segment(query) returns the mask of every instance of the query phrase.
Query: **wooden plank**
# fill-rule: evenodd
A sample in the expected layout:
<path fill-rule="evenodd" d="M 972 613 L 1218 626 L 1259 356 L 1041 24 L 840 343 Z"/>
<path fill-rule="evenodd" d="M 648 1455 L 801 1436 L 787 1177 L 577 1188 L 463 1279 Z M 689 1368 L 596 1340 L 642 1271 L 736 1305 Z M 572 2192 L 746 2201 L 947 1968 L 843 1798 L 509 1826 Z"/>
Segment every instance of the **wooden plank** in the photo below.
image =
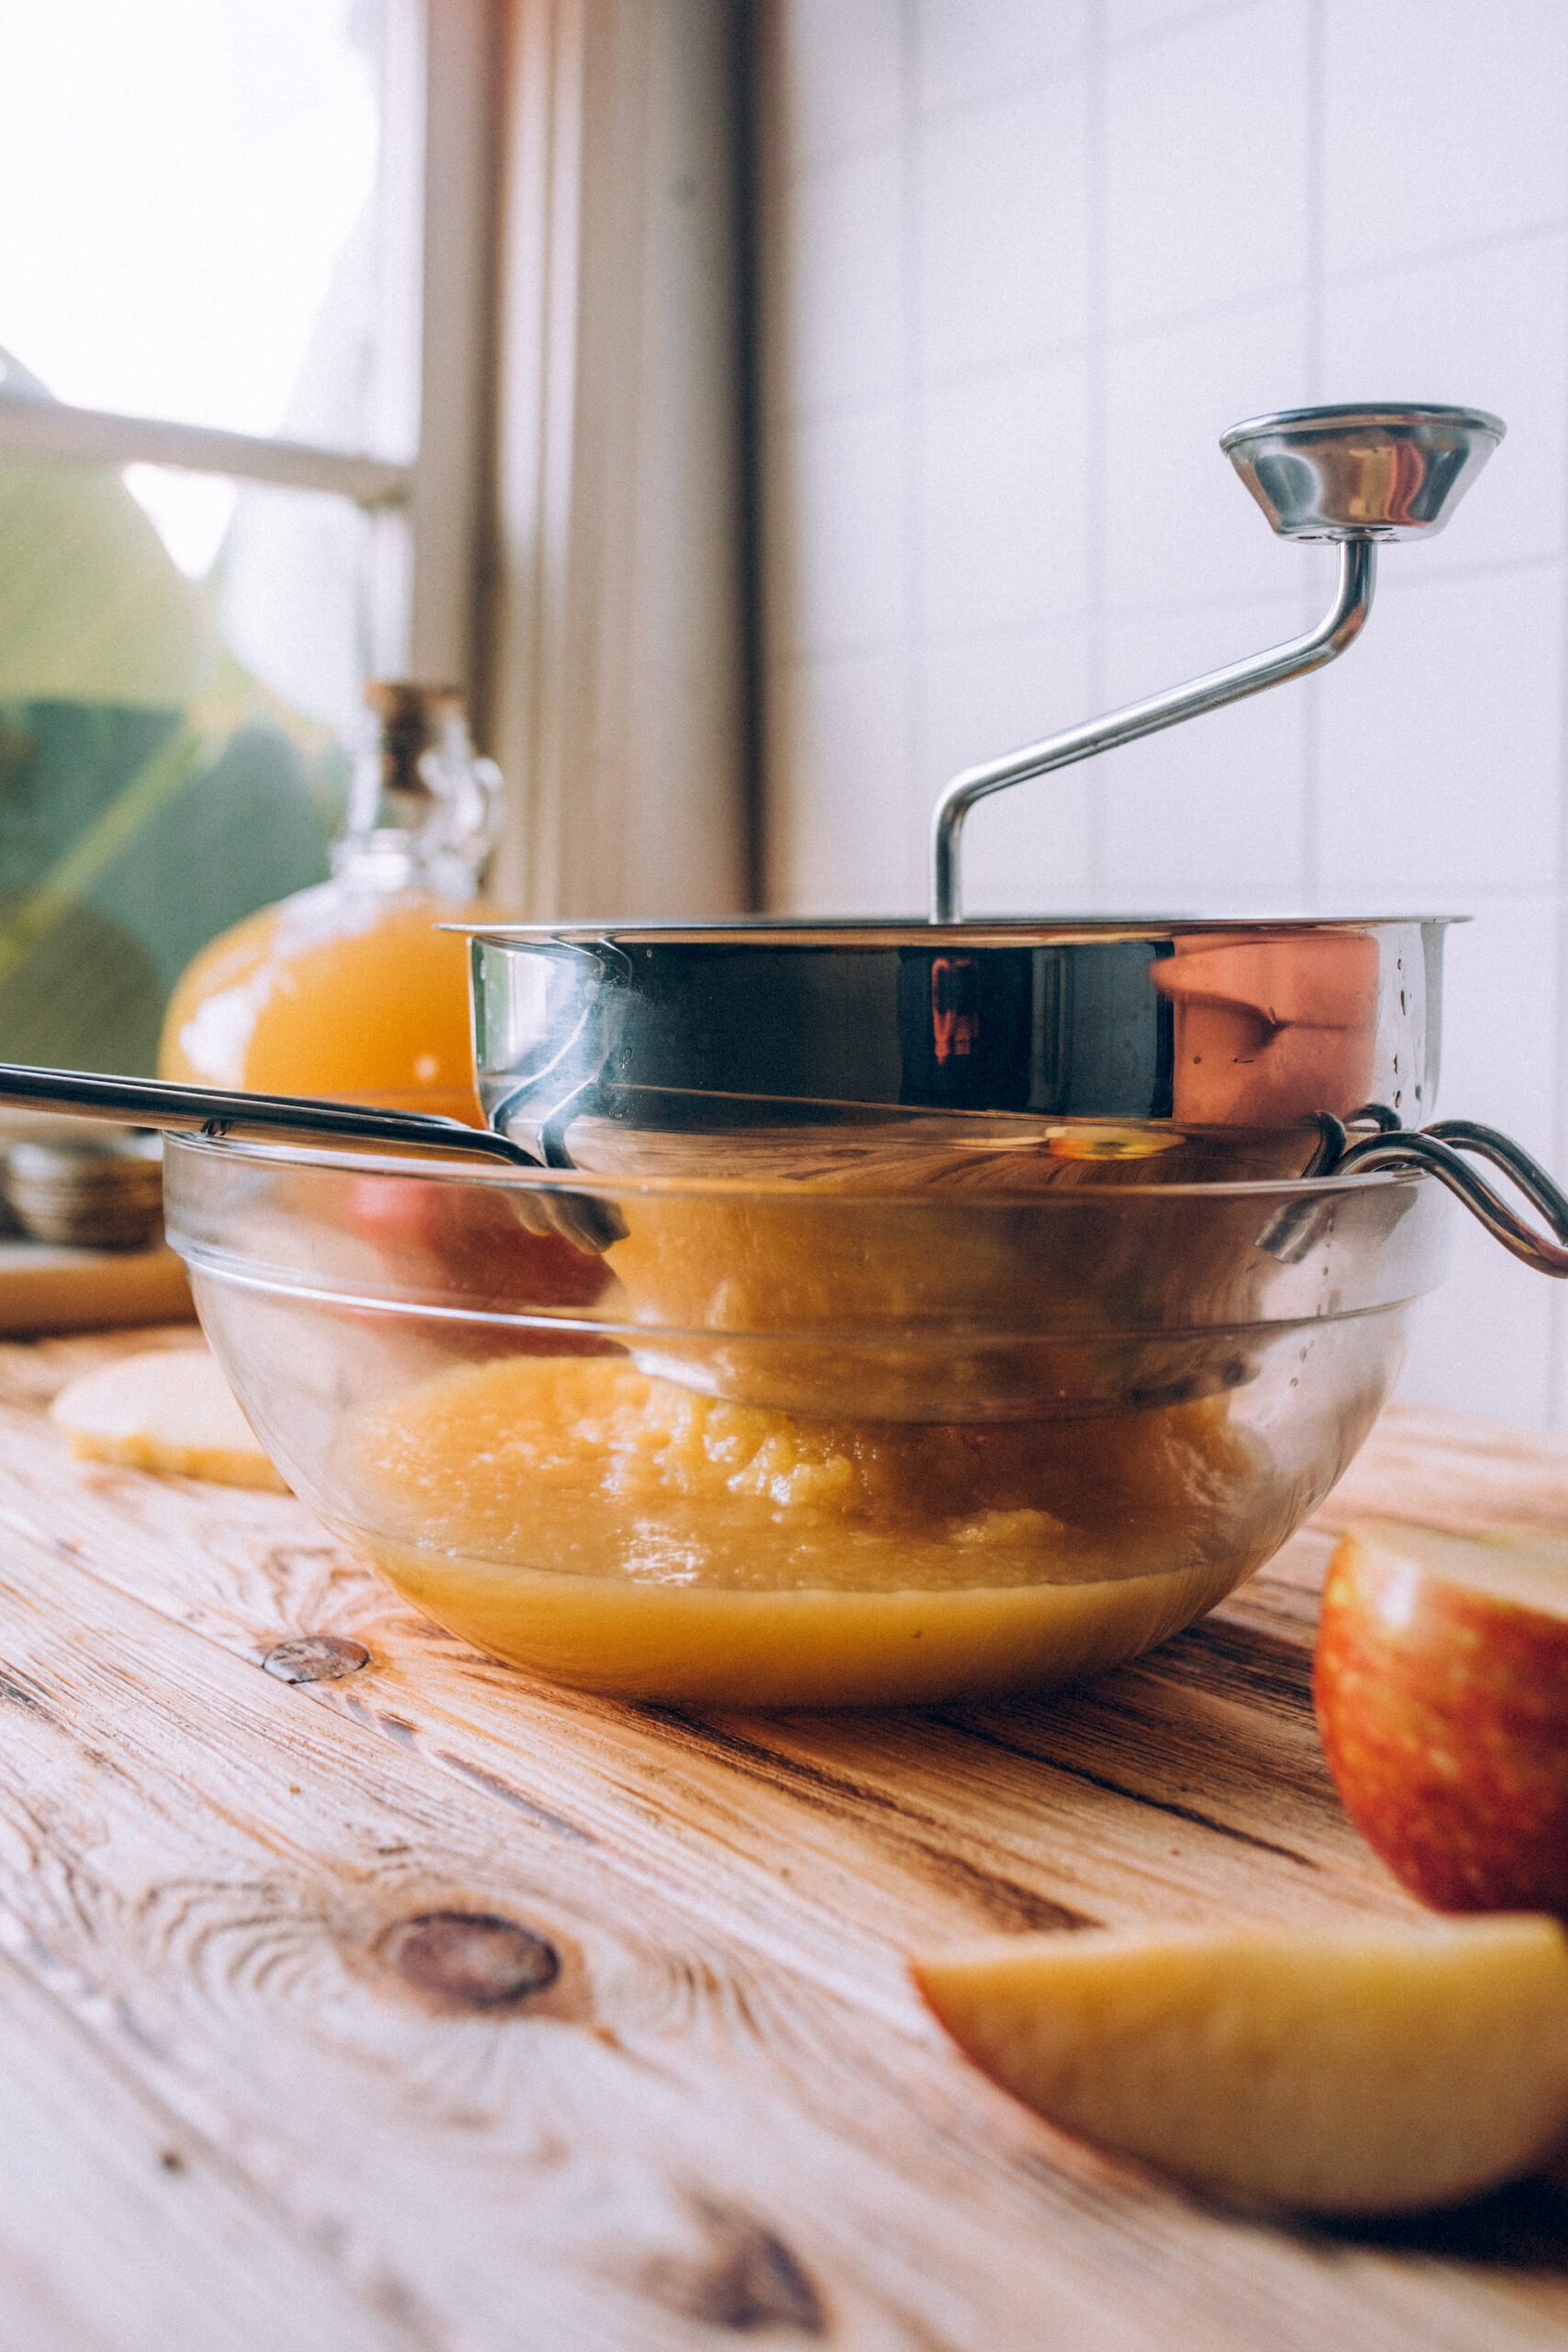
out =
<path fill-rule="evenodd" d="M 908 1945 L 1029 1915 L 1271 1917 L 1404 1905 L 1344 1825 L 1314 1756 L 1300 1690 L 1323 1539 L 1310 1536 L 1219 1617 L 1157 1657 L 1062 1702 L 877 1719 L 687 1719 L 556 1693 L 477 1658 L 409 1614 L 291 1502 L 71 1465 L 40 1412 L 55 1382 L 115 1346 L 97 1340 L 0 1351 L 0 1667 L 13 1689 L 0 1756 L 0 1888 L 19 1963 L 98 2054 L 182 2129 L 221 2149 L 268 2225 L 329 2252 L 343 2293 L 381 2293 L 412 2340 L 479 2348 L 532 2339 L 658 2347 L 711 2341 L 715 2328 L 866 2346 L 1306 2346 L 1335 2327 L 1360 2347 L 1561 2345 L 1568 2320 L 1554 2203 L 1522 2190 L 1470 2223 L 1472 2260 L 1437 2262 L 1429 2244 L 1268 2230 L 1211 2213 L 1052 2134 L 964 2066 L 915 2006 L 901 1972 Z M 537 1929 L 570 1956 L 552 2011 L 434 2010 L 387 1962 L 386 1933 L 423 1909 L 487 1909 Z M 324 1629 L 367 1640 L 373 1665 L 345 1682 L 291 1689 L 254 1669 L 274 1639 Z"/>
<path fill-rule="evenodd" d="M 206 2352 L 343 2352 L 345 2346 L 416 2352 L 427 2340 L 365 2295 L 351 2291 L 310 2237 L 288 2224 L 237 2176 L 223 2148 L 189 2129 L 107 2054 L 35 1975 L 0 1951 L 0 2078 L 4 2083 L 4 2131 L 0 2134 L 0 2343 L 35 2352 L 164 2352 L 172 2344 L 200 2344 Z M 33 1969 L 49 1973 L 41 1955 L 32 1954 Z"/>
<path fill-rule="evenodd" d="M 1317 1524 L 1333 1530 L 1363 1517 L 1403 1518 L 1461 1533 L 1515 1526 L 1568 1534 L 1568 1438 L 1557 1432 L 1527 1430 L 1431 1408 L 1408 1407 L 1392 1409 L 1319 1515 Z"/>
<path fill-rule="evenodd" d="M 7 1335 L 141 1325 L 183 1314 L 195 1319 L 183 1262 L 164 1242 L 149 1250 L 120 1251 L 62 1246 L 7 1238 L 0 1239 L 0 1332 Z"/>

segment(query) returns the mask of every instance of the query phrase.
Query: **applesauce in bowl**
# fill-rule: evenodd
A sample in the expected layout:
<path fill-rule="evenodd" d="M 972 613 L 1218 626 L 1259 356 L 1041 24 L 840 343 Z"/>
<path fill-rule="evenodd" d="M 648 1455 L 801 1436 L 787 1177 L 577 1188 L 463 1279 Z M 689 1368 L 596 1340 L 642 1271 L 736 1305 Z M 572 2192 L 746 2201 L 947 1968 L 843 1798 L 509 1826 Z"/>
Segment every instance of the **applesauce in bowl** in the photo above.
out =
<path fill-rule="evenodd" d="M 491 1654 L 574 1687 L 674 1702 L 780 1707 L 925 1702 L 1060 1683 L 1125 1660 L 1188 1624 L 1275 1551 L 1328 1489 L 1361 1441 L 1399 1369 L 1406 1307 L 1438 1278 L 1445 1210 L 1427 1178 L 876 1196 L 793 1185 L 468 1173 L 433 1164 L 183 1138 L 169 1145 L 168 1219 L 214 1348 L 262 1440 L 299 1493 L 421 1609 Z"/>

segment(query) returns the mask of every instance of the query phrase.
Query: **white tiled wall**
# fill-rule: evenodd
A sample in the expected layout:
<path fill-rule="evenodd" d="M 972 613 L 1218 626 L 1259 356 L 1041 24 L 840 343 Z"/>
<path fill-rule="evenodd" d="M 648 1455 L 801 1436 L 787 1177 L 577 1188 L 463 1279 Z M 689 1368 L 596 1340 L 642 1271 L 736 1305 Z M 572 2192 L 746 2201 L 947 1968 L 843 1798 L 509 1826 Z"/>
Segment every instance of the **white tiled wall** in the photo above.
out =
<path fill-rule="evenodd" d="M 1324 555 L 1275 541 L 1216 448 L 1222 429 L 1256 410 L 1342 398 L 1436 399 L 1492 406 L 1509 423 L 1506 444 L 1440 541 L 1389 550 L 1367 635 L 1334 671 L 981 808 L 968 826 L 966 895 L 972 911 L 1136 906 L 1434 908 L 1474 914 L 1450 942 L 1443 1106 L 1501 1125 L 1568 1171 L 1568 931 L 1564 918 L 1563 582 L 1568 542 L 1568 5 L 1557 0 L 773 0 L 769 13 L 766 458 L 770 891 L 779 907 L 890 911 L 921 907 L 929 808 L 955 768 L 1292 632 L 1317 616 L 1328 584 Z M 1467 1230 L 1450 1283 L 1422 1316 L 1404 1392 L 1516 1419 L 1568 1422 L 1568 1297 Z"/>

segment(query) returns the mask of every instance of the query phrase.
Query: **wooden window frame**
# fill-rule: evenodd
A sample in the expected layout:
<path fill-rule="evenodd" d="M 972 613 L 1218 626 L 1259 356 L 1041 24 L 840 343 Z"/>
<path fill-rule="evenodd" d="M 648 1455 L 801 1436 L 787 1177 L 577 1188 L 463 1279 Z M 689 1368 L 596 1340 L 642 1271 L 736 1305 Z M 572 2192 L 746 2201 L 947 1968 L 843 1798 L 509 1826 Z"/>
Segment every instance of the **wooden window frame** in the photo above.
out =
<path fill-rule="evenodd" d="M 389 12 L 383 84 L 388 120 L 414 127 L 414 139 L 383 141 L 375 201 L 386 229 L 382 297 L 417 318 L 416 334 L 389 337 L 382 377 L 371 389 L 372 425 L 418 446 L 409 462 L 392 462 L 367 450 L 340 449 L 20 397 L 0 397 L 0 453 L 117 468 L 146 464 L 343 496 L 376 519 L 367 590 L 371 667 L 472 686 L 475 662 L 477 569 L 475 554 L 483 496 L 487 407 L 487 320 L 495 232 L 493 194 L 503 15 L 499 0 L 396 0 Z"/>

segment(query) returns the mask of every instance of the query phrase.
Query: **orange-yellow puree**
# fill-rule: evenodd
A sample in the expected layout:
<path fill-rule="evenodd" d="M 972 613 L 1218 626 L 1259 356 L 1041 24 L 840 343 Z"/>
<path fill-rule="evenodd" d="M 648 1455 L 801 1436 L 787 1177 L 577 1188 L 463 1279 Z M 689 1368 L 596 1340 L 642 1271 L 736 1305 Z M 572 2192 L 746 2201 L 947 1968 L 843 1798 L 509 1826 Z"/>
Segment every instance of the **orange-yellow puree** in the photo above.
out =
<path fill-rule="evenodd" d="M 1166 1637 L 1211 1605 L 1276 1545 L 1286 1527 L 1260 1524 L 1253 1442 L 1227 1424 L 1225 1398 L 1086 1421 L 958 1425 L 828 1422 L 715 1399 L 643 1374 L 625 1359 L 514 1357 L 449 1370 L 355 1418 L 337 1446 L 333 1475 L 374 1558 L 400 1589 L 453 1631 L 501 1657 L 580 1688 L 683 1701 L 769 1706 L 896 1703 L 1050 1683 L 1113 1664 Z"/>

